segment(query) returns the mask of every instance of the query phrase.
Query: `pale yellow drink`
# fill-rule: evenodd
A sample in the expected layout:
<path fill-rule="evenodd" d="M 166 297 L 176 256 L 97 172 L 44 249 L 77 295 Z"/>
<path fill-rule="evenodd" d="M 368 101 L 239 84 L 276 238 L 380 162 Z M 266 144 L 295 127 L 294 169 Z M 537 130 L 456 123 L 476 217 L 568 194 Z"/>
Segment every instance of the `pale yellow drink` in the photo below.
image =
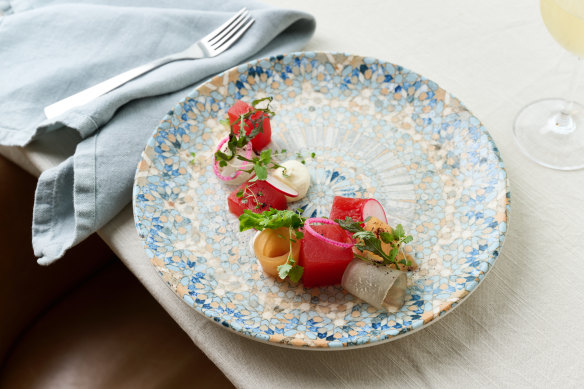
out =
<path fill-rule="evenodd" d="M 580 57 L 584 57 L 584 0 L 541 0 L 540 4 L 542 17 L 547 28 L 556 41 L 566 49 Z"/>

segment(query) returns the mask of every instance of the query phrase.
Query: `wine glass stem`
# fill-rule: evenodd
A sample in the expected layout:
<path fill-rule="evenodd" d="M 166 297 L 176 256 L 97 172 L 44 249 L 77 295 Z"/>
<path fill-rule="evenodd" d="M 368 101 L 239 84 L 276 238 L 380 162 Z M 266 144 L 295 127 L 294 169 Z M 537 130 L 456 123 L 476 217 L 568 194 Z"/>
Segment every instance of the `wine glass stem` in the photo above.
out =
<path fill-rule="evenodd" d="M 574 109 L 575 94 L 579 80 L 581 76 L 582 62 L 582 58 L 578 56 L 577 61 L 571 77 L 571 82 L 563 110 L 555 117 L 555 124 L 558 132 L 565 133 L 571 133 L 575 128 L 575 124 L 572 117 L 573 107 Z"/>

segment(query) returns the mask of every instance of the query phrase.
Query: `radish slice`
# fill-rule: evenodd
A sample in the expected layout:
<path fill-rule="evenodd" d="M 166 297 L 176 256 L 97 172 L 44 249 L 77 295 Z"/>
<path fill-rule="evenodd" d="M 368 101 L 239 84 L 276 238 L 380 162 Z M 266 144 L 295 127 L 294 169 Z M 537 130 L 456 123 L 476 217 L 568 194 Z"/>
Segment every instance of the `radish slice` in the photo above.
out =
<path fill-rule="evenodd" d="M 229 184 L 239 184 L 244 181 L 247 177 L 243 181 L 239 180 L 235 180 L 239 177 L 244 173 L 243 171 L 250 162 L 238 160 L 234 156 L 235 161 L 228 163 L 228 165 L 224 167 L 219 167 L 219 162 L 215 160 L 215 156 L 213 154 L 213 170 L 215 174 L 220 180 L 224 181 Z M 252 147 L 251 143 L 246 144 L 243 149 L 245 153 L 245 158 L 251 159 L 252 153 Z M 229 135 L 220 141 L 216 149 L 216 150 L 227 151 L 223 149 L 229 139 Z M 228 175 L 224 175 L 224 172 L 229 170 L 233 171 Z M 239 165 L 235 164 L 237 163 L 242 163 Z"/>
<path fill-rule="evenodd" d="M 373 199 L 368 199 L 365 204 L 363 208 L 363 220 L 365 220 L 369 217 L 374 217 L 382 221 L 387 224 L 387 218 L 384 210 L 382 205 L 377 200 Z"/>
<path fill-rule="evenodd" d="M 268 174 L 267 178 L 265 181 L 275 189 L 286 196 L 291 197 L 296 197 L 300 194 L 298 192 L 289 186 L 284 183 L 280 181 L 272 175 Z"/>
<path fill-rule="evenodd" d="M 305 226 L 304 224 L 305 231 L 309 233 L 319 239 L 325 242 L 338 247 L 345 248 L 351 248 L 355 243 L 344 243 L 332 240 L 322 235 L 314 230 L 309 224 L 316 223 L 336 225 L 339 224 L 332 220 L 324 218 L 310 218 L 305 221 Z"/>
<path fill-rule="evenodd" d="M 288 160 L 281 163 L 279 168 L 271 172 L 276 179 L 289 186 L 294 190 L 298 192 L 298 196 L 292 197 L 287 196 L 286 198 L 288 202 L 294 202 L 303 199 L 306 195 L 310 186 L 310 174 L 308 169 L 304 163 L 303 165 L 300 161 L 294 160 Z"/>
<path fill-rule="evenodd" d="M 330 219 L 334 220 L 339 219 L 344 220 L 348 217 L 350 217 L 355 221 L 364 221 L 369 217 L 375 217 L 383 222 L 387 223 L 387 219 L 382 205 L 376 199 L 365 199 L 351 198 L 339 196 L 335 196 L 333 202 L 330 214 Z"/>

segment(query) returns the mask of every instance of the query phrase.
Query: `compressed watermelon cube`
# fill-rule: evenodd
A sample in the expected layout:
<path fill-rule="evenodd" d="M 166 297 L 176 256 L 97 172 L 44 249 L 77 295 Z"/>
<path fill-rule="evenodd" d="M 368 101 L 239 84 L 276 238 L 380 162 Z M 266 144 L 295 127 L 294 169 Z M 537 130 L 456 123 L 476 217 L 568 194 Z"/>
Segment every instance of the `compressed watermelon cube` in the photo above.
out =
<path fill-rule="evenodd" d="M 248 180 L 235 189 L 228 197 L 228 206 L 230 211 L 238 217 L 247 209 L 255 213 L 261 213 L 272 208 L 284 211 L 287 207 L 287 201 L 285 195 L 266 182 L 258 180 L 253 182 Z"/>
<path fill-rule="evenodd" d="M 244 127 L 246 135 L 250 134 L 254 127 L 253 122 L 258 121 L 262 118 L 262 129 L 251 141 L 252 147 L 254 151 L 259 151 L 266 147 L 271 142 L 271 126 L 269 116 L 261 111 L 257 111 L 250 116 L 251 119 L 244 119 Z M 232 106 L 231 106 L 227 113 L 229 118 L 229 121 L 235 134 L 239 134 L 241 129 L 240 116 L 245 114 L 253 110 L 255 110 L 254 107 L 243 101 L 239 100 Z"/>
<path fill-rule="evenodd" d="M 353 252 L 351 247 L 343 248 L 324 241 L 315 236 L 310 233 L 305 232 L 300 251 L 300 264 L 304 269 L 302 280 L 304 286 L 309 287 L 333 285 L 341 283 L 343 274 L 347 266 L 353 258 Z M 342 243 L 352 243 L 349 235 L 339 225 L 313 225 L 312 229 L 319 234 L 334 241 Z"/>

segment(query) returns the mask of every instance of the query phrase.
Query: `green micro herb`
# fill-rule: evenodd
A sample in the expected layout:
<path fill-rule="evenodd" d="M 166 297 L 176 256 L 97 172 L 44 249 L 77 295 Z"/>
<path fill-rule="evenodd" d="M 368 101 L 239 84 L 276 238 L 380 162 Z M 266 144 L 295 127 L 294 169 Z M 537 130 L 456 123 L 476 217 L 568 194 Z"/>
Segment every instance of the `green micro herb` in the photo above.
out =
<path fill-rule="evenodd" d="M 407 261 L 404 254 L 404 258 L 397 262 L 397 255 L 402 245 L 410 243 L 414 238 L 410 235 L 406 235 L 402 225 L 398 224 L 391 233 L 387 232 L 381 232 L 378 238 L 372 231 L 368 231 L 363 228 L 361 222 L 355 221 L 348 216 L 345 220 L 334 220 L 344 229 L 353 233 L 353 238 L 360 241 L 354 246 L 361 251 L 368 251 L 382 258 L 382 262 L 378 263 L 360 255 L 355 254 L 355 257 L 371 263 L 383 265 L 394 265 L 397 269 L 399 264 L 406 266 L 411 266 L 411 261 Z M 390 253 L 385 252 L 382 247 L 382 242 L 391 245 Z M 365 221 L 369 221 L 368 217 Z"/>
<path fill-rule="evenodd" d="M 227 148 L 228 152 L 223 153 L 220 149 L 215 152 L 215 158 L 218 162 L 220 167 L 225 167 L 229 161 L 233 159 L 237 153 L 237 150 L 242 148 L 246 145 L 257 135 L 263 131 L 263 121 L 266 116 L 270 118 L 276 114 L 270 110 L 269 106 L 274 97 L 270 97 L 253 100 L 251 105 L 254 108 L 245 114 L 240 115 L 239 119 L 232 124 L 227 120 L 222 120 L 219 122 L 230 127 L 229 139 L 227 143 Z M 248 136 L 245 132 L 246 124 L 250 125 L 252 129 Z M 258 104 L 267 101 L 266 108 L 259 108 Z M 258 112 L 263 112 L 265 115 L 253 115 Z M 238 134 L 235 134 L 234 129 L 239 129 Z"/>
<path fill-rule="evenodd" d="M 302 164 L 306 164 L 306 159 L 302 153 L 298 152 L 296 153 L 296 157 Z M 313 151 L 310 155 L 310 157 L 314 159 L 316 157 L 316 153 L 314 152 Z"/>
<path fill-rule="evenodd" d="M 292 257 L 292 244 L 298 240 L 303 238 L 304 234 L 299 230 L 304 225 L 306 218 L 302 217 L 299 213 L 289 210 L 277 210 L 272 208 L 260 214 L 254 213 L 249 210 L 244 210 L 243 214 L 239 217 L 240 224 L 239 231 L 244 231 L 250 229 L 255 229 L 259 231 L 266 229 L 276 229 L 282 227 L 287 227 L 289 231 L 289 237 L 290 245 L 289 256 L 285 264 L 278 266 L 278 274 L 281 279 L 288 277 L 294 282 L 298 282 L 302 276 L 304 268 L 297 264 L 297 259 Z"/>
<path fill-rule="evenodd" d="M 271 157 L 272 151 L 271 149 L 265 149 L 260 153 L 259 157 L 254 157 L 251 159 L 246 158 L 240 155 L 236 156 L 239 160 L 246 161 L 252 164 L 252 168 L 243 171 L 250 173 L 255 173 L 255 177 L 254 177 L 248 182 L 253 182 L 257 180 L 266 180 L 268 175 L 268 170 L 272 169 L 283 168 L 285 175 L 286 173 L 286 168 L 272 161 Z"/>

